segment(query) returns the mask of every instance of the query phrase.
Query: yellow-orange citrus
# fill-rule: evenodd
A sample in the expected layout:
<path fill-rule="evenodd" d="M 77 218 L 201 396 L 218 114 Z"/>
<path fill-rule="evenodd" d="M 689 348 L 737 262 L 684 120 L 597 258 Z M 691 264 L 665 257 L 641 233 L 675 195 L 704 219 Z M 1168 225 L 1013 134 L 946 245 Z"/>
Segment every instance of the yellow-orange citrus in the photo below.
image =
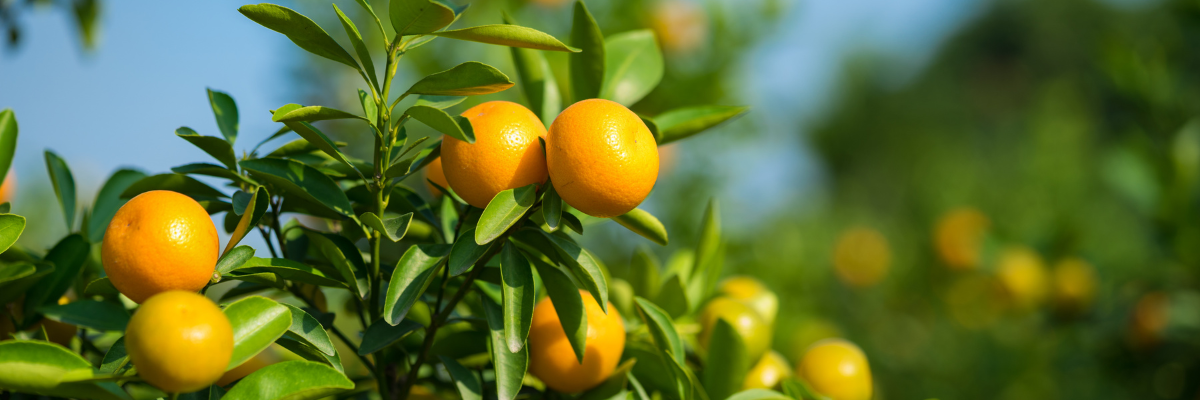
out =
<path fill-rule="evenodd" d="M 771 389 L 777 387 L 783 380 L 791 377 L 793 372 L 786 359 L 781 355 L 774 351 L 770 351 L 763 356 L 751 369 L 748 373 L 743 384 L 743 390 L 754 389 Z"/>
<path fill-rule="evenodd" d="M 205 209 L 192 198 L 176 192 L 157 190 L 143 193 L 130 200 L 117 211 L 106 230 L 102 246 L 102 261 L 104 269 L 114 287 L 133 301 L 140 303 L 155 294 L 169 290 L 199 291 L 209 281 L 215 268 L 219 250 L 219 241 L 216 228 Z"/>
<path fill-rule="evenodd" d="M 1135 347 L 1151 347 L 1158 344 L 1162 339 L 1169 322 L 1170 303 L 1167 295 L 1162 292 L 1151 292 L 1142 296 L 1137 302 L 1134 309 L 1130 329 L 1130 340 Z"/>
<path fill-rule="evenodd" d="M 867 400 L 871 398 L 873 390 L 871 374 L 866 356 L 855 344 L 842 339 L 826 339 L 815 344 L 809 349 L 797 367 L 797 374 L 805 380 L 814 390 L 835 400 Z"/>
<path fill-rule="evenodd" d="M 441 157 L 438 157 L 428 164 L 424 169 L 424 175 L 427 180 L 426 185 L 432 195 L 441 196 L 443 193 L 436 186 L 429 184 L 429 180 L 444 188 L 449 187 L 445 174 L 443 170 Z"/>
<path fill-rule="evenodd" d="M 545 127 L 535 114 L 521 105 L 506 101 L 491 101 L 474 106 L 461 114 L 470 121 L 476 140 L 474 144 L 446 136 L 441 145 L 441 166 L 447 182 L 457 195 L 473 207 L 484 208 L 501 191 L 545 182 L 547 175 L 546 160 L 538 138 L 546 135 Z"/>
<path fill-rule="evenodd" d="M 829 321 L 821 318 L 810 318 L 805 320 L 793 331 L 790 344 L 792 358 L 791 360 L 797 364 L 801 360 L 808 349 L 815 343 L 825 339 L 841 337 L 843 332 L 836 325 Z"/>
<path fill-rule="evenodd" d="M 707 40 L 709 29 L 709 23 L 708 16 L 704 9 L 694 2 L 682 0 L 667 0 L 659 3 L 652 11 L 652 27 L 664 48 L 668 53 L 686 53 L 696 49 Z"/>
<path fill-rule="evenodd" d="M 959 208 L 946 213 L 938 222 L 934 235 L 935 250 L 945 264 L 953 269 L 971 269 L 977 267 L 981 260 L 981 253 L 982 243 L 990 224 L 989 219 L 981 212 L 973 208 Z"/>
<path fill-rule="evenodd" d="M 175 290 L 156 294 L 145 301 L 134 314 L 126 328 L 125 347 L 140 376 L 153 385 L 169 393 L 185 393 L 199 390 L 216 382 L 224 373 L 232 357 L 233 337 L 231 325 L 228 319 L 212 301 L 197 293 Z"/>
<path fill-rule="evenodd" d="M 1010 305 L 1021 311 L 1027 311 L 1041 304 L 1046 298 L 1049 289 L 1047 274 L 1041 257 L 1031 249 L 1023 247 L 1013 247 L 1003 251 L 999 258 L 998 263 L 997 275 L 1003 287 Z"/>
<path fill-rule="evenodd" d="M 1096 293 L 1097 281 L 1094 268 L 1086 261 L 1080 258 L 1074 257 L 1059 261 L 1054 267 L 1052 273 L 1052 294 L 1055 306 L 1060 312 L 1069 313 L 1078 313 L 1084 311 L 1091 305 Z"/>
<path fill-rule="evenodd" d="M 866 227 L 855 227 L 847 230 L 841 235 L 834 249 L 834 264 L 837 275 L 841 281 L 850 286 L 857 287 L 868 287 L 877 284 L 886 274 L 890 265 L 891 254 L 887 239 L 877 230 Z"/>
<path fill-rule="evenodd" d="M 699 342 L 702 347 L 707 349 L 718 318 L 724 320 L 732 326 L 741 338 L 745 346 L 750 359 L 755 360 L 767 351 L 770 345 L 772 332 L 770 326 L 749 306 L 744 303 L 734 299 L 722 296 L 709 301 L 698 317 L 702 329 L 698 337 Z"/>
<path fill-rule="evenodd" d="M 657 180 L 659 165 L 657 142 L 641 118 L 620 103 L 601 99 L 589 99 L 575 103 L 560 113 L 552 124 L 547 137 L 546 161 L 554 188 L 567 204 L 591 216 L 607 218 L 621 215 L 637 207 L 647 196 Z"/>
<path fill-rule="evenodd" d="M 773 325 L 778 309 L 778 297 L 758 280 L 748 276 L 735 276 L 726 279 L 720 284 L 719 292 L 725 296 L 745 303 L 757 312 L 768 325 Z"/>
<path fill-rule="evenodd" d="M 528 340 L 529 354 L 529 371 L 549 387 L 557 391 L 567 393 L 581 392 L 596 386 L 606 380 L 616 368 L 623 350 L 626 338 L 623 322 L 615 306 L 608 304 L 608 315 L 604 313 L 597 302 L 588 292 L 580 290 L 586 312 L 587 336 L 583 361 L 579 362 L 567 338 L 553 304 L 548 297 L 540 301 L 535 308 Z"/>
<path fill-rule="evenodd" d="M 17 179 L 14 171 L 10 169 L 7 174 L 2 184 L 0 184 L 0 203 L 11 202 L 15 193 L 17 183 Z"/>

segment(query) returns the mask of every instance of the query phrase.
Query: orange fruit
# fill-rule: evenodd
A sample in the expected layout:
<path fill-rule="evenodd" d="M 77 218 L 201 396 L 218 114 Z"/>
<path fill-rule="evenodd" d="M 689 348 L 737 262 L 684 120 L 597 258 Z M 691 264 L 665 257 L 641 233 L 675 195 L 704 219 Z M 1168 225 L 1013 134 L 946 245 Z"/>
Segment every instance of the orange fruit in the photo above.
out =
<path fill-rule="evenodd" d="M 215 303 L 198 293 L 174 290 L 157 294 L 145 301 L 133 315 L 126 328 L 125 345 L 138 374 L 148 382 L 168 393 L 188 393 L 207 387 L 217 381 L 225 372 L 232 357 L 233 345 L 233 335 L 230 322 Z"/>
<path fill-rule="evenodd" d="M 1130 339 L 1135 347 L 1152 347 L 1161 342 L 1169 322 L 1170 304 L 1167 294 L 1160 292 L 1152 292 L 1144 295 L 1137 301 L 1133 313 L 1130 330 Z"/>
<path fill-rule="evenodd" d="M 15 193 L 17 183 L 17 179 L 14 171 L 10 169 L 7 174 L 2 184 L 0 184 L 0 203 L 11 202 Z"/>
<path fill-rule="evenodd" d="M 474 106 L 461 114 L 470 121 L 476 139 L 476 143 L 469 143 L 450 137 L 444 137 L 441 147 L 442 168 L 449 186 L 467 203 L 478 208 L 484 208 L 501 191 L 545 182 L 547 175 L 546 161 L 538 138 L 547 135 L 543 124 L 533 112 L 521 105 L 506 101 L 491 101 Z"/>
<path fill-rule="evenodd" d="M 870 369 L 865 354 L 854 344 L 843 339 L 826 339 L 811 346 L 797 366 L 797 374 L 805 380 L 814 390 L 835 400 L 867 400 L 871 398 L 873 389 Z"/>
<path fill-rule="evenodd" d="M 1041 304 L 1045 299 L 1049 290 L 1048 279 L 1042 259 L 1037 253 L 1030 249 L 1023 247 L 1015 247 L 1004 250 L 999 259 L 997 275 L 1003 287 L 1010 305 L 1014 307 L 1019 311 L 1027 311 Z"/>
<path fill-rule="evenodd" d="M 133 301 L 140 303 L 155 294 L 169 290 L 197 291 L 204 287 L 213 274 L 218 257 L 219 243 L 216 227 L 203 207 L 190 197 L 171 191 L 156 190 L 143 193 L 130 200 L 117 211 L 106 230 L 101 251 L 103 267 L 115 288 Z"/>
<path fill-rule="evenodd" d="M 616 368 L 625 345 L 626 336 L 623 322 L 615 306 L 608 304 L 608 315 L 604 313 L 595 299 L 586 291 L 580 290 L 586 312 L 587 336 L 583 361 L 579 362 L 567 338 L 553 304 L 549 297 L 540 301 L 535 308 L 528 340 L 529 352 L 529 371 L 548 387 L 557 391 L 567 393 L 581 392 L 596 386 L 605 381 Z"/>
<path fill-rule="evenodd" d="M 710 340 L 718 319 L 723 319 L 732 326 L 741 338 L 745 346 L 750 359 L 755 360 L 768 350 L 771 342 L 771 328 L 753 308 L 743 302 L 727 297 L 718 297 L 708 302 L 698 317 L 702 329 L 698 337 L 699 343 L 704 349 L 708 349 Z"/>
<path fill-rule="evenodd" d="M 725 296 L 745 303 L 757 312 L 768 325 L 773 324 L 778 308 L 778 297 L 758 280 L 748 276 L 733 276 L 722 281 L 718 291 Z"/>
<path fill-rule="evenodd" d="M 686 53 L 698 48 L 707 40 L 709 33 L 709 20 L 706 12 L 697 2 L 681 0 L 667 0 L 657 4 L 652 11 L 652 27 L 664 48 L 669 53 Z"/>
<path fill-rule="evenodd" d="M 761 358 L 751 369 L 745 378 L 742 390 L 755 389 L 771 389 L 777 387 L 783 380 L 791 377 L 793 373 L 785 358 L 779 353 L 774 351 L 770 351 Z"/>
<path fill-rule="evenodd" d="M 428 181 L 425 182 L 431 194 L 437 196 L 441 196 L 443 193 L 435 186 L 427 182 L 431 181 L 444 188 L 449 187 L 442 165 L 442 160 L 439 156 L 424 168 L 424 176 Z"/>
<path fill-rule="evenodd" d="M 1078 313 L 1084 311 L 1091 305 L 1096 293 L 1097 281 L 1094 268 L 1085 260 L 1078 258 L 1068 258 L 1058 262 L 1052 270 L 1052 294 L 1055 305 L 1058 310 L 1065 313 Z"/>
<path fill-rule="evenodd" d="M 878 283 L 886 274 L 890 265 L 891 257 L 890 249 L 886 238 L 877 230 L 865 227 L 850 228 L 842 234 L 834 249 L 834 264 L 837 275 L 841 281 L 850 286 L 862 288 L 872 286 Z"/>
<path fill-rule="evenodd" d="M 977 267 L 981 260 L 981 253 L 982 243 L 990 224 L 989 219 L 981 212 L 972 208 L 959 208 L 946 213 L 938 222 L 934 235 L 935 248 L 940 258 L 945 264 L 953 269 L 965 270 Z"/>
<path fill-rule="evenodd" d="M 805 319 L 798 328 L 792 330 L 790 344 L 792 360 L 798 363 L 803 357 L 809 347 L 815 343 L 825 339 L 834 338 L 842 336 L 842 332 L 838 326 L 827 320 L 817 317 L 811 317 Z"/>
<path fill-rule="evenodd" d="M 546 161 L 554 188 L 567 204 L 591 216 L 605 218 L 623 215 L 636 207 L 647 197 L 658 177 L 659 159 L 656 140 L 640 117 L 621 104 L 604 99 L 589 99 L 575 103 L 560 113 L 552 124 L 547 137 Z"/>

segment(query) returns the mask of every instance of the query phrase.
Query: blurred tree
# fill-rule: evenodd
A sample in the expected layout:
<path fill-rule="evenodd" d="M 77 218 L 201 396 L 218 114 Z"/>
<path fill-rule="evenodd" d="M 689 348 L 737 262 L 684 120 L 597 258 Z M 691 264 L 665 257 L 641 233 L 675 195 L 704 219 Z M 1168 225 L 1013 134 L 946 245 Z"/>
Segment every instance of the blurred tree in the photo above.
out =
<path fill-rule="evenodd" d="M 83 50 L 90 51 L 95 48 L 98 40 L 98 22 L 102 3 L 98 0 L 70 0 L 64 1 L 42 0 L 13 0 L 11 1 L 0 1 L 0 30 L 4 31 L 6 47 L 11 50 L 19 47 L 22 39 L 22 31 L 20 20 L 22 14 L 36 8 L 52 8 L 68 12 L 78 32 Z"/>

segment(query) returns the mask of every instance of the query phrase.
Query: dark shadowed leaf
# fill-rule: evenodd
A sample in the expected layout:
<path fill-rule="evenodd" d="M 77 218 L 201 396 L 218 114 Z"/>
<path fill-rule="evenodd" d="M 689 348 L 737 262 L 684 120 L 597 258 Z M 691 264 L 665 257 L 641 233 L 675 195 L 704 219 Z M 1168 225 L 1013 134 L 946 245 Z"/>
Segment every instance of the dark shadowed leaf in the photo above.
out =
<path fill-rule="evenodd" d="M 219 165 L 208 163 L 192 163 L 170 168 L 171 171 L 180 174 L 203 175 L 217 177 L 237 182 L 253 185 L 258 185 L 258 183 L 252 179 L 238 174 L 227 168 Z M 313 147 L 310 151 L 317 150 Z M 304 141 L 300 138 L 299 141 Z"/>
<path fill-rule="evenodd" d="M 239 116 L 237 107 L 235 102 L 231 96 L 223 92 L 207 89 L 208 98 L 216 120 L 218 127 L 222 134 L 230 145 L 235 144 L 239 129 Z"/>
<path fill-rule="evenodd" d="M 460 64 L 448 70 L 426 76 L 409 88 L 406 93 L 413 94 L 452 96 L 480 95 L 494 93 L 505 90 L 515 84 L 508 77 L 494 67 L 481 63 L 472 61 Z"/>
<path fill-rule="evenodd" d="M 286 125 L 314 146 L 326 153 L 335 160 L 339 161 L 345 165 L 353 168 L 354 166 L 338 148 L 337 144 L 326 136 L 323 132 L 307 122 L 299 121 L 293 122 L 285 122 Z"/>
<path fill-rule="evenodd" d="M 340 277 L 339 281 L 344 283 L 350 288 L 352 293 L 361 298 L 367 294 L 368 284 L 366 280 L 366 275 L 363 271 L 364 262 L 357 248 L 346 238 L 332 234 L 326 234 L 305 229 L 310 244 L 333 265 Z"/>
<path fill-rule="evenodd" d="M 324 398 L 351 390 L 355 387 L 354 382 L 337 370 L 323 363 L 297 360 L 282 362 L 264 367 L 239 381 L 235 386 L 226 393 L 222 400 L 295 400 Z"/>
<path fill-rule="evenodd" d="M 653 303 L 641 297 L 636 297 L 635 301 L 639 316 L 648 327 L 654 342 L 659 348 L 663 350 L 679 363 L 682 363 L 686 355 L 679 335 L 669 315 Z"/>
<path fill-rule="evenodd" d="M 244 160 L 238 163 L 261 181 L 270 182 L 276 189 L 281 189 L 288 195 L 300 196 L 312 203 L 321 205 L 333 211 L 346 216 L 354 216 L 353 210 L 343 190 L 330 178 L 319 171 L 298 161 L 281 159 L 264 158 L 262 159 Z"/>
<path fill-rule="evenodd" d="M 186 127 L 180 127 L 174 132 L 177 136 L 186 140 L 229 168 L 236 169 L 236 157 L 232 145 L 225 139 L 213 136 L 202 136 L 190 128 Z"/>
<path fill-rule="evenodd" d="M 113 343 L 104 355 L 99 371 L 105 374 L 115 374 L 122 373 L 132 367 L 124 344 L 124 337 L 122 336 Z"/>
<path fill-rule="evenodd" d="M 421 105 L 414 105 L 405 112 L 415 119 L 444 134 L 459 140 L 474 144 L 475 140 L 474 132 L 469 120 L 464 117 L 456 115 L 451 115 L 441 109 L 433 107 Z"/>
<path fill-rule="evenodd" d="M 443 365 L 454 380 L 460 396 L 462 400 L 482 400 L 483 392 L 482 383 L 478 375 L 465 367 L 452 358 L 442 356 L 438 356 Z"/>
<path fill-rule="evenodd" d="M 169 190 L 193 197 L 226 198 L 225 194 L 193 178 L 180 174 L 172 173 L 170 174 L 162 174 L 145 177 L 131 184 L 120 194 L 120 198 L 128 199 L 149 191 L 158 190 Z"/>
<path fill-rule="evenodd" d="M 368 355 L 384 348 L 401 339 L 416 330 L 422 327 L 422 325 L 412 320 L 406 319 L 401 321 L 397 324 L 393 325 L 381 319 L 374 322 L 364 333 L 363 340 L 359 348 L 359 355 Z"/>
<path fill-rule="evenodd" d="M 328 365 L 340 372 L 344 372 L 344 368 L 339 354 L 327 355 L 312 347 L 295 340 L 289 339 L 289 335 L 285 335 L 276 341 L 277 344 L 298 356 L 306 360 L 318 362 Z"/>
<path fill-rule="evenodd" d="M 680 317 L 688 313 L 691 305 L 691 296 L 689 296 L 688 288 L 681 275 L 677 274 L 673 274 L 668 277 L 659 290 L 655 298 L 655 304 L 659 305 L 669 315 L 674 318 Z"/>
<path fill-rule="evenodd" d="M 359 67 L 353 58 L 317 24 L 307 17 L 288 8 L 268 3 L 261 3 L 256 5 L 245 5 L 238 9 L 243 15 L 265 27 L 285 35 L 298 46 L 305 50 L 322 57 L 345 64 L 354 68 Z"/>
<path fill-rule="evenodd" d="M 233 329 L 234 343 L 233 355 L 226 370 L 233 369 L 265 349 L 272 343 L 286 332 L 292 324 L 290 311 L 287 307 L 273 300 L 258 296 L 251 296 L 225 306 L 223 310 Z"/>
<path fill-rule="evenodd" d="M 124 205 L 127 200 L 121 198 L 121 194 L 131 185 L 145 177 L 142 172 L 129 169 L 122 169 L 113 173 L 104 184 L 96 195 L 88 225 L 87 236 L 92 243 L 101 243 L 105 232 L 111 220 L 119 208 Z M 0 248 L 8 248 L 2 245 L 3 241 L 3 222 L 0 220 Z"/>
<path fill-rule="evenodd" d="M 89 297 L 95 296 L 110 297 L 114 298 L 119 292 L 112 284 L 108 277 L 102 277 L 89 282 L 84 291 L 84 296 Z"/>
<path fill-rule="evenodd" d="M 260 186 L 254 192 L 245 207 L 236 227 L 232 233 L 223 251 L 223 254 L 228 252 L 233 248 L 252 230 L 256 227 L 268 208 L 270 195 L 268 193 L 266 188 Z"/>
<path fill-rule="evenodd" d="M 30 322 L 34 316 L 39 315 L 36 311 L 40 306 L 57 304 L 58 300 L 71 286 L 79 275 L 82 267 L 89 254 L 90 245 L 81 234 L 73 234 L 61 239 L 46 255 L 44 260 L 55 266 L 53 272 L 43 278 L 27 292 L 24 302 L 25 319 Z"/>
<path fill-rule="evenodd" d="M 49 319 L 69 324 L 101 331 L 123 331 L 129 320 L 130 314 L 123 306 L 117 303 L 92 300 L 79 300 L 62 305 L 55 304 L 41 307 L 37 310 Z"/>
<path fill-rule="evenodd" d="M 676 109 L 669 111 L 652 118 L 658 129 L 656 140 L 660 146 L 668 143 L 686 138 L 730 120 L 743 114 L 748 111 L 748 107 L 736 106 L 700 106 Z"/>
<path fill-rule="evenodd" d="M 628 359 L 620 364 L 609 376 L 607 379 L 598 386 L 588 390 L 578 397 L 578 400 L 606 400 L 611 399 L 625 391 L 629 380 L 629 373 L 636 363 L 637 359 Z"/>
<path fill-rule="evenodd" d="M 285 279 L 322 286 L 344 288 L 348 285 L 337 277 L 328 276 L 321 270 L 306 264 L 282 258 L 250 258 L 232 271 L 235 276 L 240 275 L 259 273 L 271 273 Z"/>
<path fill-rule="evenodd" d="M 570 80 L 574 101 L 599 97 L 605 74 L 605 55 L 604 38 L 597 23 L 582 0 L 577 0 L 574 7 L 573 22 L 570 38 L 571 45 L 582 51 L 568 55 Z"/>
<path fill-rule="evenodd" d="M 542 206 L 543 216 L 547 225 L 553 230 L 557 230 L 562 222 L 563 206 L 563 202 L 552 185 L 548 181 L 546 191 L 543 197 Z"/>
<path fill-rule="evenodd" d="M 542 279 L 544 287 L 552 302 L 563 329 L 578 361 L 582 362 L 586 347 L 587 329 L 587 317 L 580 291 L 571 280 L 567 274 L 558 267 L 548 263 L 536 257 L 528 257 Z"/>
<path fill-rule="evenodd" d="M 420 244 L 409 247 L 398 262 L 393 273 L 384 301 L 384 319 L 389 323 L 394 325 L 400 323 L 414 304 L 432 281 L 437 268 L 448 254 L 451 249 L 449 245 Z"/>
<path fill-rule="evenodd" d="M 461 40 L 508 46 L 516 48 L 525 48 L 541 50 L 572 52 L 576 52 L 580 50 L 567 45 L 550 35 L 534 29 L 516 25 L 494 24 L 433 33 L 433 35 Z"/>
<path fill-rule="evenodd" d="M 533 230 L 549 241 L 555 248 L 556 255 L 561 262 L 569 267 L 570 271 L 577 281 L 585 287 L 598 302 L 604 312 L 608 312 L 608 284 L 599 261 L 589 252 L 571 240 L 539 230 Z"/>
<path fill-rule="evenodd" d="M 44 153 L 45 160 L 53 189 L 55 193 L 65 217 L 68 231 L 73 231 L 76 211 L 76 188 L 72 173 L 64 160 L 50 150 L 46 150 Z"/>
<path fill-rule="evenodd" d="M 536 184 L 531 184 L 523 187 L 501 191 L 492 199 L 484 210 L 476 227 L 475 240 L 478 244 L 487 244 L 498 238 L 518 221 L 533 205 L 536 199 Z"/>
<path fill-rule="evenodd" d="M 461 233 L 453 245 L 448 261 L 451 275 L 456 276 L 466 272 L 476 263 L 486 255 L 495 244 L 479 245 L 475 240 L 475 229 L 470 229 Z"/>

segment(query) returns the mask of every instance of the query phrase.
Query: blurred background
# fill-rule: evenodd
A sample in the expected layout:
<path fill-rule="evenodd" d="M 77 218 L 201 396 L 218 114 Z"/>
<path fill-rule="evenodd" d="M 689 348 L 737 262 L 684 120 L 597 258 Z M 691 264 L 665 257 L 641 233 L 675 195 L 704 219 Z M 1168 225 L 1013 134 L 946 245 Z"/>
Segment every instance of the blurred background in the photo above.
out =
<path fill-rule="evenodd" d="M 1200 126 L 1200 2 L 1188 0 L 592 0 L 589 5 L 606 35 L 642 28 L 654 29 L 666 57 L 666 75 L 661 86 L 632 108 L 648 116 L 688 104 L 750 105 L 752 112 L 701 137 L 661 148 L 662 166 L 656 189 L 643 206 L 665 222 L 672 244 L 661 248 L 610 222 L 589 226 L 588 244 L 618 277 L 629 273 L 632 254 L 639 249 L 666 261 L 695 244 L 703 208 L 711 196 L 720 200 L 726 273 L 756 276 L 781 297 L 772 346 L 793 361 L 810 342 L 837 335 L 858 343 L 869 357 L 879 399 L 1051 399 L 1200 398 Z M 33 219 L 19 244 L 44 250 L 65 233 L 41 155 L 50 148 L 68 161 L 86 204 L 109 174 L 125 165 L 156 174 L 207 156 L 172 133 L 182 125 L 211 136 L 217 132 L 204 89 L 224 90 L 235 98 L 241 113 L 239 151 L 248 150 L 277 130 L 267 111 L 287 103 L 321 104 L 354 110 L 358 74 L 308 54 L 237 13 L 238 2 L 0 0 L 0 108 L 14 108 L 20 124 L 13 211 Z M 459 25 L 499 23 L 504 10 L 522 23 L 564 39 L 571 29 L 568 0 L 477 0 Z M 470 60 L 487 62 L 514 76 L 507 48 L 437 40 L 407 56 L 398 79 L 411 79 Z M 321 127 L 362 157 L 371 136 L 360 127 L 328 124 Z M 278 2 L 307 14 L 343 41 L 327 2 Z M 520 86 L 458 106 L 498 99 L 521 100 Z M 338 0 L 339 6 L 363 26 L 365 16 L 351 0 Z M 566 58 L 547 52 L 556 76 L 565 77 Z M 368 45 L 382 43 L 368 28 Z"/>

